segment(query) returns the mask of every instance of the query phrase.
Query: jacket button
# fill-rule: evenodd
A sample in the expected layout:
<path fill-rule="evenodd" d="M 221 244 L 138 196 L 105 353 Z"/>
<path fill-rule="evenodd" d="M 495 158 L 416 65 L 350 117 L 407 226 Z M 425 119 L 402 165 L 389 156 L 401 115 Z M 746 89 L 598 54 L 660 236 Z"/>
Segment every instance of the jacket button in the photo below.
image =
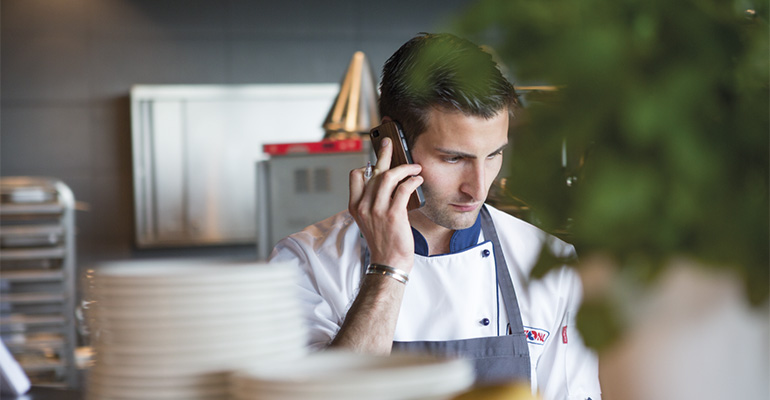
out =
<path fill-rule="evenodd" d="M 482 252 L 482 257 L 488 257 L 490 255 L 490 251 L 488 249 L 484 249 Z"/>
<path fill-rule="evenodd" d="M 490 324 L 490 320 L 487 318 L 483 318 L 480 322 L 482 325 L 487 326 Z"/>

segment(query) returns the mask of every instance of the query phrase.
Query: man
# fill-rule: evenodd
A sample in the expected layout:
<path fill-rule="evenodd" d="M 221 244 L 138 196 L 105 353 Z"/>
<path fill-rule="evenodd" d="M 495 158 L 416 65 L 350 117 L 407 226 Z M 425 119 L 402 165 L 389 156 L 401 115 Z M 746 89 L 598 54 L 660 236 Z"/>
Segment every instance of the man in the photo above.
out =
<path fill-rule="evenodd" d="M 577 274 L 566 266 L 537 281 L 528 278 L 544 244 L 559 257 L 573 254 L 573 247 L 524 222 L 484 204 L 491 184 L 501 169 L 503 149 L 508 145 L 509 118 L 519 105 L 512 85 L 503 77 L 490 55 L 471 43 L 451 35 L 422 34 L 405 43 L 385 64 L 382 75 L 380 108 L 383 119 L 401 123 L 415 163 L 389 168 L 394 145 L 384 140 L 371 178 L 363 168 L 351 171 L 349 209 L 280 241 L 270 257 L 274 261 L 290 261 L 301 269 L 301 296 L 310 327 L 311 347 L 342 347 L 365 353 L 388 354 L 392 351 L 413 351 L 474 359 L 478 383 L 487 384 L 523 380 L 548 399 L 596 399 L 600 396 L 597 361 L 574 329 L 574 318 L 582 293 Z M 427 202 L 423 207 L 407 212 L 408 197 L 421 184 Z"/>

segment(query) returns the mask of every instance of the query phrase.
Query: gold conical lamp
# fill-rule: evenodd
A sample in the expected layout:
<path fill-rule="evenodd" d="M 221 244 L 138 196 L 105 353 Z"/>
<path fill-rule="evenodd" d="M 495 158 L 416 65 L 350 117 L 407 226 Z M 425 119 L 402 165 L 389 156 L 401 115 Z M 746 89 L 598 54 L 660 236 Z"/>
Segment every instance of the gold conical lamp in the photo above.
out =
<path fill-rule="evenodd" d="M 363 52 L 357 51 L 353 56 L 340 86 L 340 91 L 324 122 L 323 127 L 325 131 L 324 139 L 343 139 L 368 135 L 369 130 L 378 124 L 380 120 L 377 104 L 378 98 L 376 87 L 376 81 L 368 60 Z"/>

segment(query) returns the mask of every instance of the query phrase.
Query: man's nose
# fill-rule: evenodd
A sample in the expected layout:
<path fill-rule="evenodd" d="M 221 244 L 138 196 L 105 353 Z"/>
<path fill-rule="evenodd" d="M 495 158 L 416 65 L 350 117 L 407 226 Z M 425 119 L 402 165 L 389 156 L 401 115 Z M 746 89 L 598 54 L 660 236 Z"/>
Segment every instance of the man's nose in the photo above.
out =
<path fill-rule="evenodd" d="M 461 186 L 461 190 L 473 198 L 473 200 L 484 200 L 486 195 L 486 171 L 482 163 L 472 163 L 471 167 L 464 175 L 463 185 Z"/>

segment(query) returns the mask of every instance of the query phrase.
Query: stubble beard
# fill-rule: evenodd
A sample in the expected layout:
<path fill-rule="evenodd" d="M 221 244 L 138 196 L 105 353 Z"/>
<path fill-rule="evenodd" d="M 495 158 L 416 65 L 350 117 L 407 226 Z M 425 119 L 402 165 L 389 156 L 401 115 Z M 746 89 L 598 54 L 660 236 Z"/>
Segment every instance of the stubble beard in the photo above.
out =
<path fill-rule="evenodd" d="M 443 204 L 436 201 L 437 197 L 433 193 L 429 186 L 424 185 L 422 186 L 426 201 L 424 206 L 418 210 L 434 223 L 447 229 L 456 230 L 466 229 L 472 226 L 476 221 L 480 208 L 477 209 L 472 212 L 461 213 L 453 211 L 448 203 Z"/>

